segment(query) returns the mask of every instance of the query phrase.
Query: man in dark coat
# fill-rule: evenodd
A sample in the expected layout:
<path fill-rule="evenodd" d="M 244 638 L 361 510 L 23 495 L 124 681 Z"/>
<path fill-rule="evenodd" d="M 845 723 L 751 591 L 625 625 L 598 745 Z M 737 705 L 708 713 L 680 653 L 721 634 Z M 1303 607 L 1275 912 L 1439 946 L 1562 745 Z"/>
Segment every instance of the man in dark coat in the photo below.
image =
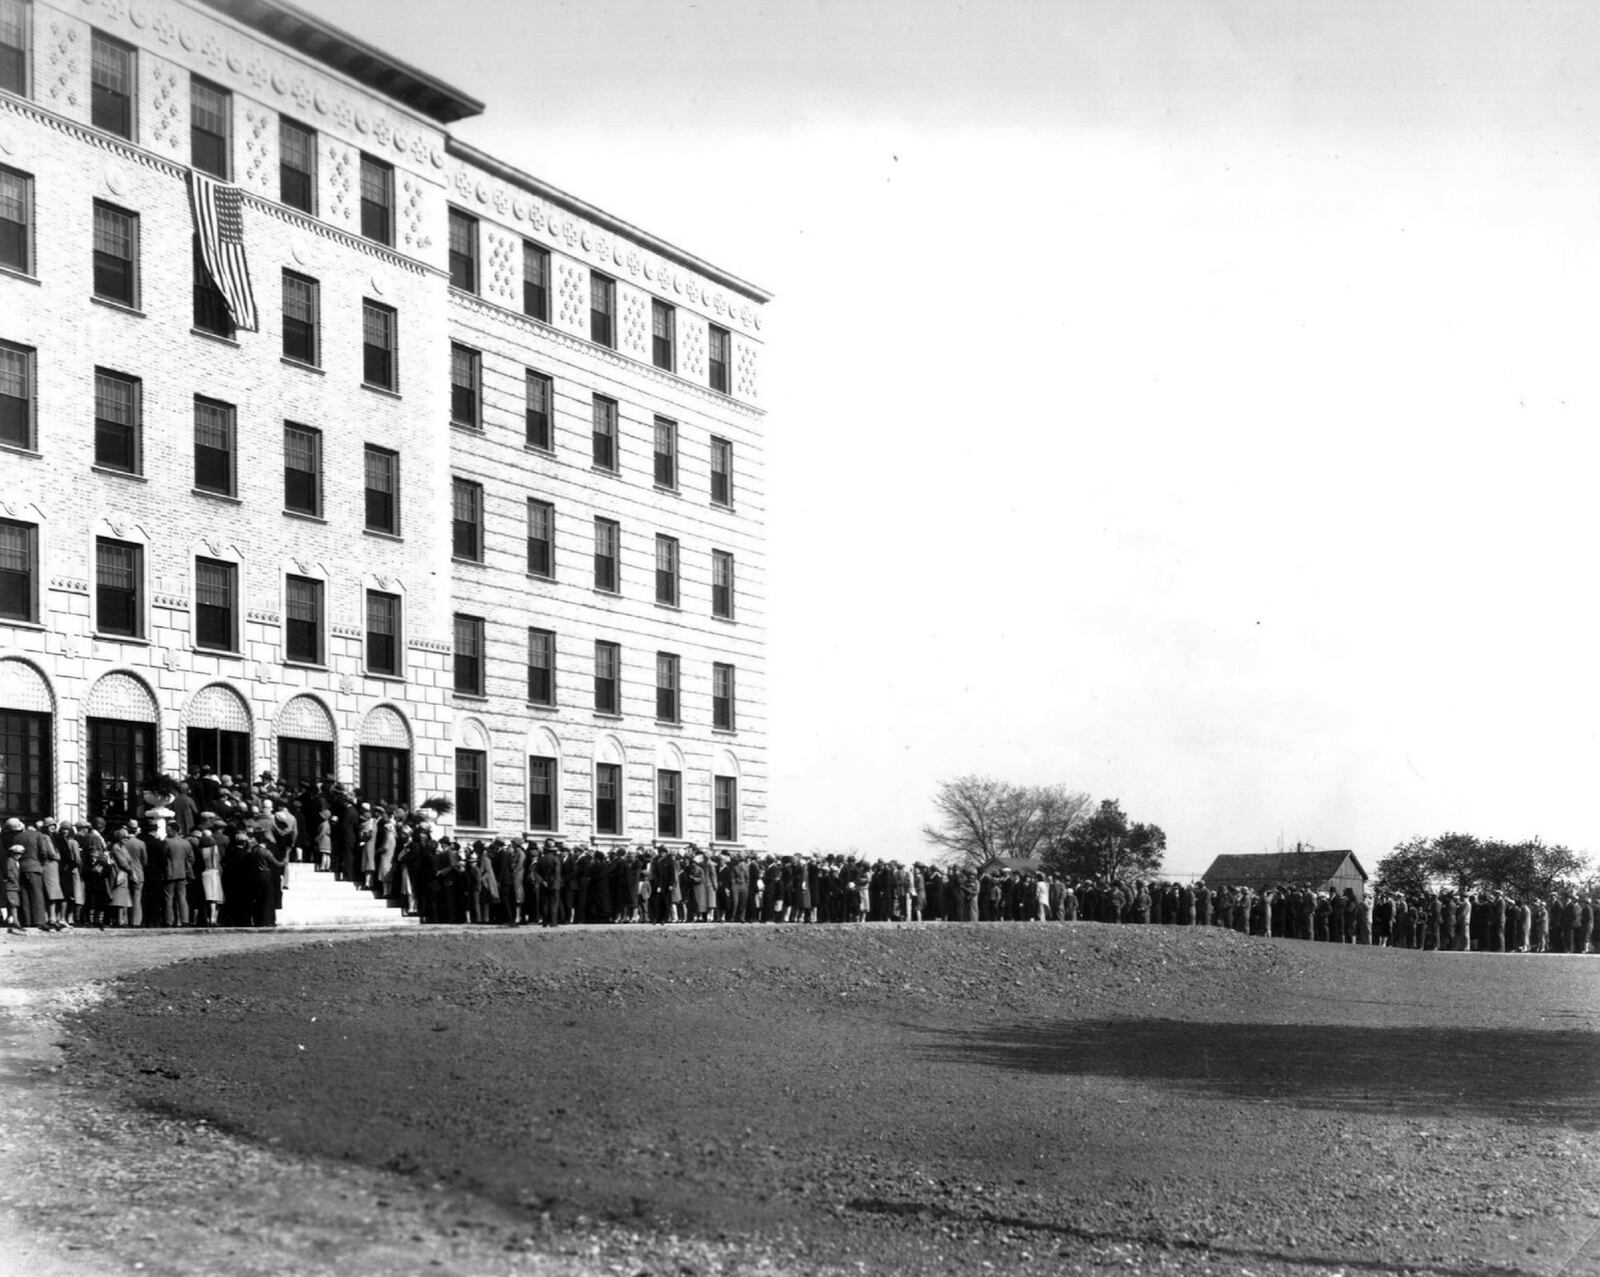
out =
<path fill-rule="evenodd" d="M 562 861 L 556 846 L 552 841 L 546 840 L 536 863 L 536 877 L 541 926 L 547 928 L 558 926 L 562 920 Z"/>
<path fill-rule="evenodd" d="M 287 859 L 275 853 L 268 837 L 259 830 L 250 835 L 249 860 L 253 908 L 252 925 L 259 927 L 275 927 L 278 893 L 278 881 L 286 867 Z"/>
<path fill-rule="evenodd" d="M 163 905 L 163 923 L 166 927 L 185 926 L 189 924 L 189 884 L 195 876 L 194 868 L 195 854 L 194 844 L 175 828 L 171 828 L 162 843 L 159 861 L 162 885 Z"/>
<path fill-rule="evenodd" d="M 494 864 L 502 917 L 508 926 L 520 925 L 523 897 L 523 882 L 525 866 L 525 853 L 522 841 L 518 839 L 499 844 Z"/>

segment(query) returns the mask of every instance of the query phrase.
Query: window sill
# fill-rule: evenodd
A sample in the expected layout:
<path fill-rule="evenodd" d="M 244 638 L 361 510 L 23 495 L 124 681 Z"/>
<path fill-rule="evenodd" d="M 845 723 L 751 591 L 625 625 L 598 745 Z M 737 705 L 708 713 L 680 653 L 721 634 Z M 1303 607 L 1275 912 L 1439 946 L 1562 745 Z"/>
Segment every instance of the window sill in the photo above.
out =
<path fill-rule="evenodd" d="M 452 419 L 449 424 L 452 430 L 481 437 L 486 434 L 485 428 L 481 425 L 472 424 Z"/>
<path fill-rule="evenodd" d="M 533 572 L 526 572 L 525 576 L 528 580 L 549 584 L 555 584 L 555 578 L 553 574 L 541 574 Z"/>
<path fill-rule="evenodd" d="M 234 338 L 197 327 L 192 327 L 190 331 L 192 335 L 237 349 L 241 348 L 240 343 Z"/>
<path fill-rule="evenodd" d="M 0 617 L 0 626 L 9 629 L 21 629 L 37 631 L 43 633 L 50 633 L 54 628 L 35 621 L 16 618 L 8 618 Z"/>
<path fill-rule="evenodd" d="M 673 612 L 681 613 L 682 609 L 680 605 L 676 603 L 668 603 L 658 599 L 654 602 L 656 608 Z"/>
<path fill-rule="evenodd" d="M 326 376 L 326 371 L 319 366 L 287 356 L 282 356 L 280 362 L 284 365 L 321 376 Z"/>
<path fill-rule="evenodd" d="M 524 451 L 531 453 L 553 460 L 555 457 L 555 451 L 553 447 L 545 447 L 538 445 L 524 442 Z"/>
<path fill-rule="evenodd" d="M 524 703 L 528 709 L 550 714 L 558 713 L 559 707 L 556 705 L 529 701 Z"/>
<path fill-rule="evenodd" d="M 654 720 L 656 726 L 662 728 L 669 728 L 680 729 L 684 726 L 681 720 L 669 720 L 658 718 Z"/>
<path fill-rule="evenodd" d="M 388 532 L 376 529 L 364 528 L 362 534 L 378 539 L 396 542 L 403 542 L 404 538 L 401 534 Z"/>
<path fill-rule="evenodd" d="M 150 646 L 150 640 L 139 636 L 112 634 L 96 631 L 92 636 L 93 640 L 146 647 Z"/>
<path fill-rule="evenodd" d="M 92 465 L 91 470 L 96 473 L 146 484 L 149 481 L 147 477 L 139 473 L 98 465 Z"/>
<path fill-rule="evenodd" d="M 620 478 L 620 467 L 615 467 L 609 468 L 592 464 L 590 468 L 591 473 L 602 474 Z"/>
<path fill-rule="evenodd" d="M 712 500 L 707 503 L 710 509 L 723 510 L 731 513 L 735 510 L 731 503 Z"/>
<path fill-rule="evenodd" d="M 364 381 L 360 384 L 363 389 L 382 396 L 398 400 L 402 398 L 400 392 L 388 387 Z"/>
<path fill-rule="evenodd" d="M 192 648 L 196 654 L 211 657 L 233 659 L 243 659 L 243 652 L 235 650 L 214 649 L 202 647 L 197 644 Z"/>
<path fill-rule="evenodd" d="M 739 734 L 737 728 L 723 728 L 713 727 L 711 730 L 714 736 L 734 738 Z"/>
<path fill-rule="evenodd" d="M 593 593 L 612 598 L 621 598 L 621 593 L 620 589 L 609 589 L 597 586 L 593 588 Z"/>
<path fill-rule="evenodd" d="M 0 451 L 13 455 L 35 459 L 42 459 L 42 453 L 25 446 L 0 442 Z"/>
<path fill-rule="evenodd" d="M 624 717 L 621 712 L 597 710 L 593 710 L 593 717 L 598 720 L 613 721 L 621 721 Z"/>
<path fill-rule="evenodd" d="M 738 624 L 736 618 L 732 616 L 726 616 L 712 613 L 710 618 L 725 624 L 732 625 Z"/>
<path fill-rule="evenodd" d="M 26 282 L 38 286 L 42 286 L 42 282 L 39 277 L 13 267 L 0 265 L 0 276 L 12 278 L 22 282 Z"/>
<path fill-rule="evenodd" d="M 456 700 L 482 704 L 487 703 L 489 698 L 484 693 L 462 691 L 458 689 L 452 689 L 452 695 Z"/>
<path fill-rule="evenodd" d="M 281 663 L 286 667 L 311 671 L 327 672 L 330 668 L 326 663 L 310 661 L 297 660 L 285 657 Z"/>
<path fill-rule="evenodd" d="M 137 318 L 147 318 L 146 314 L 134 306 L 112 299 L 106 298 L 96 295 L 91 295 L 91 302 L 96 305 Z"/>
<path fill-rule="evenodd" d="M 406 680 L 403 674 L 388 672 L 379 672 L 368 669 L 363 671 L 363 676 L 373 680 L 396 684 L 404 684 Z"/>
<path fill-rule="evenodd" d="M 655 483 L 652 490 L 658 493 L 678 497 L 683 495 L 680 488 L 676 485 L 667 485 Z"/>
<path fill-rule="evenodd" d="M 328 521 L 323 516 L 288 509 L 284 509 L 282 513 L 284 517 L 317 524 L 326 525 Z"/>
<path fill-rule="evenodd" d="M 485 561 L 481 559 L 472 559 L 453 555 L 451 560 L 452 564 L 468 565 L 480 568 L 488 566 Z"/>
<path fill-rule="evenodd" d="M 197 488 L 191 488 L 191 495 L 241 507 L 243 503 L 241 499 L 229 494 Z"/>

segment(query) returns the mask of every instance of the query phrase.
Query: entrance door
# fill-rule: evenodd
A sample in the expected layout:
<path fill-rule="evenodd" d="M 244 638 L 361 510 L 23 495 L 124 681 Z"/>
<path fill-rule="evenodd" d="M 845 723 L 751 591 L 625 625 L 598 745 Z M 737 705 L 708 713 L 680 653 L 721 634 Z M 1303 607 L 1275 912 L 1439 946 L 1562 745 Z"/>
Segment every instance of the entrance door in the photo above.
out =
<path fill-rule="evenodd" d="M 0 710 L 0 813 L 31 823 L 53 814 L 52 731 L 50 714 L 24 711 Z"/>
<path fill-rule="evenodd" d="M 301 738 L 279 737 L 279 780 L 282 787 L 289 792 L 296 791 L 304 781 L 319 786 L 326 777 L 333 774 L 332 743 Z"/>
<path fill-rule="evenodd" d="M 190 772 L 208 765 L 220 776 L 228 776 L 239 782 L 247 782 L 251 777 L 251 755 L 249 734 L 212 728 L 189 727 L 187 733 L 187 759 Z"/>
<path fill-rule="evenodd" d="M 362 746 L 360 752 L 360 788 L 365 801 L 410 806 L 410 750 L 373 746 Z"/>
<path fill-rule="evenodd" d="M 89 718 L 87 722 L 89 737 L 88 766 L 88 812 L 91 817 L 100 816 L 110 820 L 124 819 L 138 810 L 140 784 L 155 773 L 154 724 L 120 720 Z"/>

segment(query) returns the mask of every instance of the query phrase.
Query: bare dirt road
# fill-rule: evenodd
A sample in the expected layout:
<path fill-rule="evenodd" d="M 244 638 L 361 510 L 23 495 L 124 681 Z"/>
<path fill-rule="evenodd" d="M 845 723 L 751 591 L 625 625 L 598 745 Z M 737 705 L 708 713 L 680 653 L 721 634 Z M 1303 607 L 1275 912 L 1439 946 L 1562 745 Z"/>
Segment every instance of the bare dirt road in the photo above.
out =
<path fill-rule="evenodd" d="M 2 952 L 10 1012 L 4 1050 L 9 1119 L 0 1142 L 0 1222 L 31 1273 L 374 1273 L 1031 1272 L 1600 1274 L 1600 959 L 1411 953 L 1254 940 L 1212 930 L 984 923 L 976 926 L 603 929 L 552 932 L 436 931 L 379 937 L 89 936 L 10 942 Z"/>

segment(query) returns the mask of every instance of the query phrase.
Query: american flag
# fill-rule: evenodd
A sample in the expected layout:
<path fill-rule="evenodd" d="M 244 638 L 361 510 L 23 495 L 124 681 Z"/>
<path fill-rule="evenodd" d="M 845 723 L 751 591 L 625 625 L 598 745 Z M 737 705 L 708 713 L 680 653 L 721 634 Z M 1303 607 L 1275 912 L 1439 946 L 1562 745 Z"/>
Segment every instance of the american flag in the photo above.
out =
<path fill-rule="evenodd" d="M 221 294 L 238 330 L 258 331 L 257 315 L 243 241 L 242 198 L 240 189 L 191 170 L 190 175 L 191 204 L 202 256 L 216 288 Z"/>

